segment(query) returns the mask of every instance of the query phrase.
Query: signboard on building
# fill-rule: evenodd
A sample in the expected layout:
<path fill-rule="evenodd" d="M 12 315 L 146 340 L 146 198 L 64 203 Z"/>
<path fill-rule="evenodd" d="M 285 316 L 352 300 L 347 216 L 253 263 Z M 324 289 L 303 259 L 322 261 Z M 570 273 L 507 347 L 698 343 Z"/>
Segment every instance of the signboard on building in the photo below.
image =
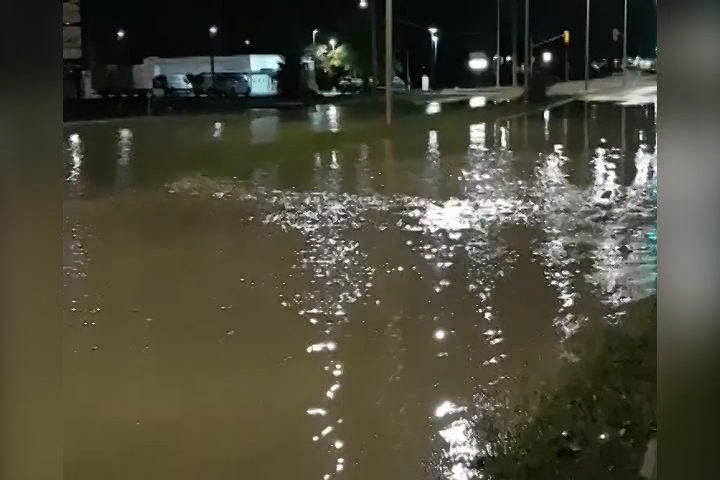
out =
<path fill-rule="evenodd" d="M 82 55 L 81 27 L 77 26 L 63 26 L 63 59 L 80 59 Z"/>
<path fill-rule="evenodd" d="M 79 0 L 63 0 L 63 60 L 77 60 L 82 58 L 82 47 L 81 24 L 80 9 Z"/>

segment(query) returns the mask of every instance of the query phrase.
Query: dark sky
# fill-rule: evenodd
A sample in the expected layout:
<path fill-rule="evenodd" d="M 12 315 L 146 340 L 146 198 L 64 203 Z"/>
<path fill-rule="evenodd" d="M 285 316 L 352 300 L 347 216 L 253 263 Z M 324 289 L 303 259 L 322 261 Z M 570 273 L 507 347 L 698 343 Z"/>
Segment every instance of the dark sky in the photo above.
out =
<path fill-rule="evenodd" d="M 83 32 L 86 44 L 93 42 L 98 57 L 111 61 L 121 58 L 136 62 L 147 56 L 206 55 L 209 48 L 208 25 L 217 24 L 220 31 L 213 47 L 218 54 L 245 53 L 244 39 L 250 39 L 253 52 L 283 52 L 290 48 L 300 49 L 311 41 L 313 28 L 333 34 L 341 41 L 352 43 L 358 49 L 368 48 L 370 35 L 368 12 L 358 9 L 358 0 L 262 0 L 253 2 L 234 0 L 125 0 L 118 2 L 103 0 L 83 0 Z M 494 54 L 496 0 L 448 0 L 440 1 L 394 0 L 394 19 L 426 26 L 433 24 L 440 29 L 438 68 L 462 63 L 470 50 L 482 50 Z M 567 29 L 571 31 L 571 58 L 582 59 L 584 44 L 585 0 L 531 0 L 531 33 L 534 39 L 547 38 Z M 611 42 L 612 27 L 622 28 L 623 0 L 593 0 L 591 12 L 591 46 L 594 56 L 605 57 L 622 47 Z M 638 49 L 651 50 L 655 47 L 656 20 L 653 0 L 630 0 L 630 52 L 633 56 Z M 394 37 L 397 50 L 410 51 L 411 63 L 419 65 L 427 62 L 431 51 L 427 31 L 396 23 Z M 500 0 L 504 10 L 502 35 L 503 55 L 511 54 L 511 0 Z M 382 43 L 384 9 L 384 0 L 378 0 L 377 10 L 379 35 Z M 124 45 L 116 45 L 114 33 L 120 26 L 128 32 Z M 519 0 L 519 35 L 522 39 L 524 0 Z"/>

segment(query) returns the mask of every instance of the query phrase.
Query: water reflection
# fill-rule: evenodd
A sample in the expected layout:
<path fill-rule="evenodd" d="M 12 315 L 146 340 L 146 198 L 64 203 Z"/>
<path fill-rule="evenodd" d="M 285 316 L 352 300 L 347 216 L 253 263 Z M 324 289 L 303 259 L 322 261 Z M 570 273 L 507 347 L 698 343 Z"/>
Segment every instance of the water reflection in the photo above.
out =
<path fill-rule="evenodd" d="M 328 131 L 336 133 L 340 130 L 341 122 L 341 111 L 336 105 L 331 104 L 327 105 L 316 105 L 309 110 L 308 117 L 311 128 L 314 131 Z"/>
<path fill-rule="evenodd" d="M 262 144 L 275 142 L 277 139 L 278 126 L 280 121 L 279 116 L 279 112 L 275 111 L 270 112 L 260 111 L 255 117 L 250 120 L 251 142 L 253 144 Z"/>
<path fill-rule="evenodd" d="M 476 96 L 471 98 L 470 97 L 469 104 L 470 108 L 481 108 L 486 106 L 487 102 L 487 98 L 483 96 Z"/>
<path fill-rule="evenodd" d="M 215 139 L 221 139 L 223 134 L 224 128 L 224 123 L 219 121 L 215 121 L 213 124 L 212 133 L 212 137 Z"/>
<path fill-rule="evenodd" d="M 130 163 L 133 153 L 133 134 L 131 129 L 127 128 L 118 129 L 116 173 L 117 184 L 122 188 L 127 188 L 132 184 L 132 180 L 130 168 Z"/>
<path fill-rule="evenodd" d="M 549 140 L 550 136 L 550 111 L 549 109 L 545 109 L 543 113 L 544 123 L 544 137 L 546 142 Z"/>
<path fill-rule="evenodd" d="M 73 212 L 65 210 L 64 214 L 63 255 L 64 285 L 66 289 L 66 294 L 70 295 L 72 304 L 71 311 L 75 314 L 78 310 L 77 304 L 78 298 L 78 281 L 86 276 L 87 256 L 84 239 L 85 230 L 79 219 Z M 81 170 L 83 163 L 83 144 L 79 134 L 73 133 L 66 140 L 66 159 L 65 164 L 67 191 L 67 197 L 71 199 L 77 199 L 81 197 L 82 190 L 81 179 Z"/>
<path fill-rule="evenodd" d="M 427 103 L 426 107 L 425 112 L 427 115 L 431 115 L 439 113 L 442 111 L 441 103 L 436 101 L 432 101 Z"/>
<path fill-rule="evenodd" d="M 364 144 L 360 146 L 358 159 L 356 163 L 357 175 L 357 191 L 362 195 L 371 195 L 375 192 L 372 183 L 373 177 L 369 161 L 369 147 Z"/>
<path fill-rule="evenodd" d="M 88 242 L 92 234 L 91 228 L 83 222 L 83 218 L 72 209 L 63 208 L 63 291 L 67 307 L 63 313 L 66 327 L 75 330 L 85 329 L 86 338 L 90 349 L 97 348 L 90 329 L 96 325 L 96 313 L 101 310 L 95 304 L 95 299 L 90 299 L 88 293 L 88 281 L 90 258 L 88 247 Z M 70 202 L 76 202 L 81 201 L 83 195 L 84 181 L 82 173 L 85 155 L 85 148 L 82 137 L 77 133 L 73 133 L 67 137 L 66 146 L 66 199 Z M 121 130 L 123 137 L 127 137 L 127 132 Z M 77 344 L 72 347 L 77 348 Z"/>
<path fill-rule="evenodd" d="M 278 210 L 265 216 L 265 223 L 279 226 L 285 230 L 295 230 L 303 235 L 305 245 L 298 255 L 298 263 L 294 266 L 308 278 L 309 289 L 293 294 L 293 303 L 300 316 L 316 329 L 315 343 L 307 347 L 307 354 L 322 356 L 322 370 L 326 379 L 326 389 L 318 394 L 317 402 L 307 409 L 307 414 L 317 419 L 317 431 L 311 441 L 318 444 L 320 455 L 328 457 L 322 463 L 328 466 L 323 478 L 329 479 L 343 471 L 346 465 L 343 452 L 347 444 L 342 433 L 345 427 L 341 414 L 335 403 L 347 381 L 342 354 L 342 338 L 347 323 L 351 321 L 351 307 L 359 301 L 367 302 L 367 291 L 372 288 L 375 269 L 367 264 L 367 255 L 356 240 L 350 239 L 350 232 L 360 227 L 366 207 L 360 205 L 356 196 L 341 193 L 343 171 L 338 151 L 332 149 L 329 161 L 324 163 L 320 154 L 316 155 L 314 164 L 315 174 L 314 191 L 303 194 L 275 191 L 269 193 L 268 201 Z M 361 152 L 359 169 L 367 162 L 367 148 Z M 364 193 L 371 193 L 371 186 L 364 180 Z"/>
<path fill-rule="evenodd" d="M 471 465 L 476 456 L 487 454 L 495 420 L 511 417 L 519 365 L 530 350 L 539 365 L 519 368 L 528 375 L 540 375 L 559 363 L 563 344 L 592 319 L 621 322 L 625 305 L 655 292 L 657 159 L 652 119 L 638 120 L 638 110 L 595 110 L 580 129 L 584 106 L 494 124 L 474 123 L 458 136 L 439 126 L 412 140 L 421 156 L 388 141 L 334 145 L 319 151 L 300 151 L 267 161 L 243 175 L 181 175 L 160 192 L 143 192 L 142 209 L 135 204 L 131 189 L 144 155 L 141 128 L 114 130 L 115 167 L 121 192 L 116 211 L 88 199 L 112 221 L 156 208 L 176 238 L 189 239 L 174 250 L 141 231 L 140 246 L 161 256 L 167 268 L 196 257 L 206 263 L 217 257 L 263 270 L 287 265 L 287 272 L 277 271 L 279 290 L 257 286 L 257 295 L 265 294 L 288 313 L 288 330 L 298 323 L 305 329 L 287 337 L 287 355 L 303 358 L 280 366 L 257 354 L 259 377 L 237 380 L 247 382 L 247 392 L 260 391 L 286 367 L 305 376 L 284 390 L 283 405 L 310 426 L 305 430 L 275 411 L 267 420 L 274 430 L 301 437 L 302 446 L 285 443 L 283 448 L 300 450 L 310 466 L 297 468 L 297 478 L 377 477 L 376 458 L 367 452 L 373 445 L 408 472 L 405 478 L 418 478 L 416 465 L 423 463 L 436 477 L 461 480 L 478 477 Z M 72 133 L 66 141 L 66 173 L 69 204 L 65 271 L 81 279 L 86 265 L 82 208 L 78 209 L 86 166 L 83 137 Z M 317 129 L 339 129 L 339 117 L 330 106 L 311 109 L 310 116 Z M 201 279 L 183 277 L 184 292 L 244 281 L 238 278 L 218 280 L 206 275 Z M 514 292 L 552 292 L 552 313 L 545 316 L 535 301 Z M 532 318 L 523 318 L 502 308 L 502 295 L 527 303 Z M 262 258 L 244 242 L 260 236 L 274 258 Z M 245 226 L 217 249 L 216 234 L 240 222 Z M 537 265 L 538 280 L 521 274 L 525 264 Z M 530 332 L 540 323 L 548 325 L 550 339 Z M 378 349 L 385 339 L 391 343 L 392 354 L 385 358 Z M 264 128 L 262 122 L 250 124 L 254 143 Z M 258 337 L 239 345 L 264 351 L 268 345 L 250 345 Z M 200 136 L 208 143 L 208 124 L 205 119 Z M 587 153 L 573 150 L 574 144 L 588 144 Z M 612 127 L 625 121 L 619 137 Z M 246 303 L 249 318 L 257 306 Z M 167 326 L 166 335 L 183 335 Z M 400 266 L 387 260 L 405 259 Z M 177 310 L 180 321 L 189 314 Z M 401 424 L 404 436 L 394 435 Z"/>
<path fill-rule="evenodd" d="M 430 130 L 428 133 L 427 148 L 426 153 L 424 158 L 425 170 L 422 177 L 426 187 L 423 190 L 423 195 L 432 198 L 436 197 L 439 192 L 440 170 L 440 148 L 437 130 Z"/>
<path fill-rule="evenodd" d="M 73 133 L 68 138 L 67 145 L 67 151 L 69 155 L 69 159 L 66 163 L 66 181 L 72 185 L 77 185 L 80 180 L 81 170 L 83 158 L 82 148 L 82 144 L 80 136 L 78 133 Z"/>

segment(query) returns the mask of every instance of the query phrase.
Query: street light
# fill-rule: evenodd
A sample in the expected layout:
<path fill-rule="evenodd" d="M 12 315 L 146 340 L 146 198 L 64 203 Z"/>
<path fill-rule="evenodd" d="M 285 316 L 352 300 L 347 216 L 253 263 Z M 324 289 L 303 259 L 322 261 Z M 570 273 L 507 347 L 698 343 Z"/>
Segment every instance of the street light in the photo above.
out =
<path fill-rule="evenodd" d="M 316 38 L 319 31 L 318 29 L 314 29 L 312 32 L 312 44 L 315 45 L 316 43 Z"/>
<path fill-rule="evenodd" d="M 209 28 L 209 35 L 212 39 L 213 38 L 217 35 L 218 31 L 218 27 L 215 25 L 211 25 Z"/>
<path fill-rule="evenodd" d="M 335 39 L 334 37 L 330 39 L 328 43 L 330 43 L 329 44 L 333 50 L 336 48 L 338 42 L 336 38 Z"/>
<path fill-rule="evenodd" d="M 118 63 L 128 60 L 128 55 L 127 48 L 128 46 L 126 41 L 124 41 L 126 38 L 126 31 L 120 27 L 116 32 L 116 46 Z"/>
<path fill-rule="evenodd" d="M 438 33 L 439 31 L 436 27 L 430 26 L 428 30 L 433 47 L 433 55 L 432 74 L 432 78 L 434 84 L 435 82 L 435 76 L 437 60 L 437 54 L 439 37 Z"/>
<path fill-rule="evenodd" d="M 251 44 L 250 40 L 245 40 L 245 42 L 244 42 L 246 46 L 250 46 L 250 42 Z"/>
<path fill-rule="evenodd" d="M 468 66 L 472 71 L 476 73 L 480 73 L 488 69 L 489 65 L 489 60 L 485 57 L 477 57 L 475 58 L 471 58 L 468 62 Z"/>
<path fill-rule="evenodd" d="M 359 3 L 359 8 L 362 9 L 367 9 L 368 7 L 368 0 L 360 0 Z"/>
<path fill-rule="evenodd" d="M 542 54 L 542 62 L 545 64 L 549 64 L 552 60 L 553 57 L 551 52 L 549 51 L 544 51 Z"/>

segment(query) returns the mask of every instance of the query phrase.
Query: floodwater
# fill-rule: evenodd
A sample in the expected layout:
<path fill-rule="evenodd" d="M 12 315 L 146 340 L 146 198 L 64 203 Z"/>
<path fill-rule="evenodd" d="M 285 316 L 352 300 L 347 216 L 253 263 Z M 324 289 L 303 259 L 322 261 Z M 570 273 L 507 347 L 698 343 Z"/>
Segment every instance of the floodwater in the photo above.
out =
<path fill-rule="evenodd" d="M 567 358 L 568 341 L 589 322 L 621 323 L 628 305 L 655 292 L 656 261 L 656 106 L 569 105 L 496 122 L 420 130 L 401 139 L 331 140 L 318 147 L 275 144 L 287 129 L 343 130 L 343 111 L 335 106 L 312 109 L 305 120 L 267 112 L 217 119 L 208 117 L 132 120 L 66 127 L 64 378 L 65 438 L 65 479 L 189 479 L 469 479 L 476 474 L 467 463 L 485 448 L 487 431 L 513 419 L 513 409 L 536 384 L 549 378 Z"/>

